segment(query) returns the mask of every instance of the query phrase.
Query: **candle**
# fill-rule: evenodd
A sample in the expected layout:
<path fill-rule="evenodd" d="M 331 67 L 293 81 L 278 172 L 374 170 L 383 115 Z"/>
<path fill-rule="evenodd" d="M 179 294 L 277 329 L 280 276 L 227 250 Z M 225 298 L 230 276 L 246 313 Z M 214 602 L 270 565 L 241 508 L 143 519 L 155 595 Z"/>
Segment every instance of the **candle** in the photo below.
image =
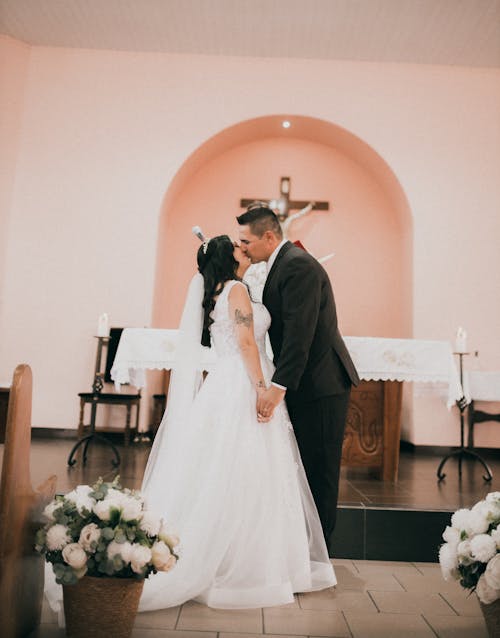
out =
<path fill-rule="evenodd" d="M 459 327 L 457 330 L 455 342 L 455 352 L 459 353 L 463 353 L 467 352 L 467 333 L 463 327 Z"/>
<path fill-rule="evenodd" d="M 107 313 L 103 313 L 98 317 L 97 332 L 97 336 L 101 337 L 105 337 L 109 336 L 109 321 Z"/>

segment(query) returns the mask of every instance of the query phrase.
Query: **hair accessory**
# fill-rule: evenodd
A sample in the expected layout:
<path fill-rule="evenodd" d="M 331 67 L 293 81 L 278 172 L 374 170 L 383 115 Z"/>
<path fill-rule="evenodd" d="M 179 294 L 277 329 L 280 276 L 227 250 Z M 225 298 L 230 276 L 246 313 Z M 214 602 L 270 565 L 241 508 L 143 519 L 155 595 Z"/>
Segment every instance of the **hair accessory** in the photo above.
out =
<path fill-rule="evenodd" d="M 200 240 L 201 242 L 205 242 L 207 240 L 206 239 L 200 227 L 201 226 L 193 226 L 192 229 L 193 234 L 197 236 Z"/>
<path fill-rule="evenodd" d="M 208 247 L 208 246 L 210 239 L 205 237 L 202 230 L 201 230 L 200 226 L 194 226 L 192 229 L 193 234 L 194 234 L 199 238 L 202 243 L 202 249 L 204 254 L 206 254 Z"/>

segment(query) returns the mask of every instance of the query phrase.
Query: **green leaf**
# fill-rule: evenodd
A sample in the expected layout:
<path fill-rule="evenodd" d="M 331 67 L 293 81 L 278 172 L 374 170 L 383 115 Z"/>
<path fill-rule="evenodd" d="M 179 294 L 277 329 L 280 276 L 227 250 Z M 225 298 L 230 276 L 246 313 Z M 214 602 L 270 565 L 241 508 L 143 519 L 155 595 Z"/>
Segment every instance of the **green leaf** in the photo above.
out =
<path fill-rule="evenodd" d="M 110 527 L 106 527 L 102 529 L 101 534 L 102 538 L 106 539 L 107 540 L 111 540 L 115 537 L 115 533 L 113 529 Z"/>
<path fill-rule="evenodd" d="M 124 563 L 122 559 L 118 556 L 115 556 L 113 559 L 113 566 L 115 571 L 119 571 L 124 568 Z"/>
<path fill-rule="evenodd" d="M 123 530 L 119 528 L 118 527 L 115 531 L 114 536 L 114 540 L 118 543 L 124 543 L 127 539 L 125 534 Z"/>
<path fill-rule="evenodd" d="M 136 538 L 136 527 L 126 528 L 126 533 L 127 539 L 131 542 L 133 542 Z"/>
<path fill-rule="evenodd" d="M 56 576 L 56 577 L 61 578 L 65 571 L 65 566 L 60 563 L 54 563 L 53 566 L 53 571 Z"/>
<path fill-rule="evenodd" d="M 46 539 L 46 533 L 44 529 L 39 529 L 36 533 L 36 534 L 35 538 L 36 544 L 41 546 L 45 545 Z"/>
<path fill-rule="evenodd" d="M 63 525 L 67 525 L 69 521 L 69 519 L 65 512 L 64 513 L 63 509 L 59 509 L 54 512 L 54 516 L 55 522 Z"/>
<path fill-rule="evenodd" d="M 121 510 L 117 508 L 113 507 L 111 508 L 110 509 L 110 519 L 109 523 L 113 528 L 115 527 L 119 524 L 121 516 Z"/>

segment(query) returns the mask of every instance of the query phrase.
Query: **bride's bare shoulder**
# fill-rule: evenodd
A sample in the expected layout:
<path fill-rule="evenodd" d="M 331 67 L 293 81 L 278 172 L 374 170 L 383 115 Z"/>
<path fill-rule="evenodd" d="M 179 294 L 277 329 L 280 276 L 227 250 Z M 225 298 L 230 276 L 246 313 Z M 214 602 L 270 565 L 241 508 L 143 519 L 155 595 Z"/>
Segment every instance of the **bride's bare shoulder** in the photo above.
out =
<path fill-rule="evenodd" d="M 228 298 L 231 303 L 238 301 L 249 301 L 250 297 L 247 286 L 242 282 L 238 280 L 232 280 L 225 285 L 231 284 L 229 286 Z"/>

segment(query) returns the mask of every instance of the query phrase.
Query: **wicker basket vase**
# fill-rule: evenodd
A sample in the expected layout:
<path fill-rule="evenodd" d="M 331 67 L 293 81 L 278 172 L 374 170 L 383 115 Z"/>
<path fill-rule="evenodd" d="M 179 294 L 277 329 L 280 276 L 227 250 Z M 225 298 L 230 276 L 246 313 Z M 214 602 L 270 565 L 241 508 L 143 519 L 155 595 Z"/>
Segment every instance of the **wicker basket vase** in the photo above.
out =
<path fill-rule="evenodd" d="M 490 638 L 500 638 L 500 599 L 497 600 L 489 604 L 485 604 L 480 601 L 480 606 L 487 626 L 488 632 Z"/>
<path fill-rule="evenodd" d="M 131 636 L 140 598 L 145 581 L 128 578 L 101 578 L 85 576 L 75 585 L 63 586 L 63 592 L 64 610 L 66 622 L 66 635 L 70 638 L 127 638 Z"/>

